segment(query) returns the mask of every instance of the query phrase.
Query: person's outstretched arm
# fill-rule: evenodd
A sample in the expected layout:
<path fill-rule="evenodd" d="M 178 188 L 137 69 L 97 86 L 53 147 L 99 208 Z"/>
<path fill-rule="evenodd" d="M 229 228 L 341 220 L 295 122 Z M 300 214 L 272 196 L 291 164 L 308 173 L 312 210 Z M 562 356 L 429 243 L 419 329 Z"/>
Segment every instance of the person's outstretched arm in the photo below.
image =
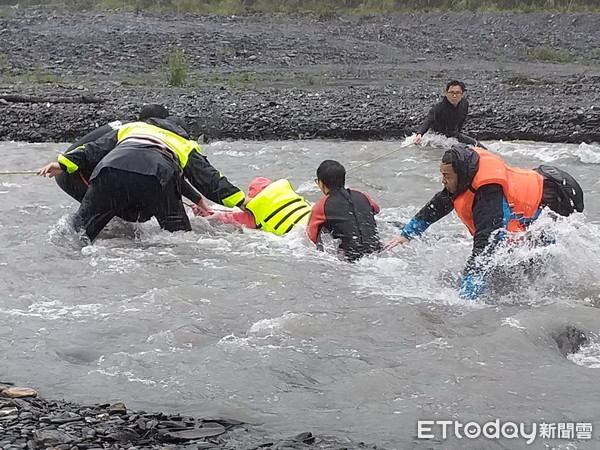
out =
<path fill-rule="evenodd" d="M 85 170 L 92 171 L 102 158 L 115 148 L 118 142 L 117 130 L 112 130 L 95 141 L 87 143 L 58 156 L 57 162 L 51 163 L 47 165 L 37 173 L 42 176 L 48 175 L 51 177 L 56 176 L 63 171 L 71 174 L 83 169 Z"/>
<path fill-rule="evenodd" d="M 182 195 L 196 205 L 202 200 L 202 196 L 198 190 L 184 177 L 181 185 L 182 191 Z"/>
<path fill-rule="evenodd" d="M 385 249 L 390 249 L 400 244 L 404 244 L 415 237 L 419 236 L 432 224 L 449 214 L 453 209 L 453 204 L 448 191 L 445 189 L 436 194 L 403 228 L 401 235 L 391 240 L 385 247 Z"/>
<path fill-rule="evenodd" d="M 189 154 L 189 158 L 184 170 L 184 175 L 199 192 L 211 201 L 228 207 L 243 206 L 245 195 L 243 191 L 229 182 L 227 178 L 211 165 L 205 156 L 194 150 Z"/>
<path fill-rule="evenodd" d="M 59 155 L 58 160 L 63 170 L 69 173 L 75 172 L 84 168 L 90 170 L 98 164 L 102 158 L 115 148 L 118 142 L 118 130 L 112 130 L 96 140 L 85 144 L 73 150 L 66 154 Z"/>
<path fill-rule="evenodd" d="M 422 136 L 427 132 L 434 123 L 437 112 L 437 105 L 434 105 L 429 111 L 425 119 L 419 128 L 416 135 L 414 142 L 415 145 L 420 145 L 422 140 Z"/>

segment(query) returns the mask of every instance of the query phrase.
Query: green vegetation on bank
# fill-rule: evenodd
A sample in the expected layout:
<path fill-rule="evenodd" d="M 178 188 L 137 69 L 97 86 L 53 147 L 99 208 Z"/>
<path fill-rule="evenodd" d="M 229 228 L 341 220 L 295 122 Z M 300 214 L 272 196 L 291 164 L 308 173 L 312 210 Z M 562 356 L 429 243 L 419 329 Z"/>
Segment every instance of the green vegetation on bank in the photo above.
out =
<path fill-rule="evenodd" d="M 178 48 L 171 51 L 167 58 L 167 80 L 170 85 L 176 87 L 185 87 L 187 80 L 189 67 L 184 50 Z"/>
<path fill-rule="evenodd" d="M 527 50 L 526 54 L 529 58 L 541 61 L 561 62 L 564 63 L 574 62 L 577 59 L 572 55 L 566 53 L 558 51 L 548 46 L 542 46 Z"/>
<path fill-rule="evenodd" d="M 48 0 L 0 0 L 0 5 L 36 5 L 74 10 L 104 9 L 147 10 L 188 13 L 217 14 L 278 13 L 312 13 L 322 16 L 334 13 L 354 13 L 365 14 L 399 12 L 431 12 L 435 11 L 456 12 L 462 11 L 485 12 L 511 11 L 518 12 L 600 12 L 600 0 Z"/>

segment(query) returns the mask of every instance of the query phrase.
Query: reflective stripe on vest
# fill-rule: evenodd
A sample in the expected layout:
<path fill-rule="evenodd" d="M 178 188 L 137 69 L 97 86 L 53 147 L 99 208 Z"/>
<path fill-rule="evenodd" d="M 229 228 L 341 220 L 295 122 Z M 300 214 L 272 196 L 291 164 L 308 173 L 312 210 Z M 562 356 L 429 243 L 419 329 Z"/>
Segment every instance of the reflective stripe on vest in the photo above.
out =
<path fill-rule="evenodd" d="M 475 232 L 475 228 L 472 211 L 475 191 L 482 186 L 490 184 L 501 184 L 509 209 L 504 214 L 504 225 L 507 231 L 515 232 L 524 230 L 526 225 L 537 218 L 542 197 L 543 187 L 543 177 L 533 170 L 514 168 L 506 165 L 500 157 L 480 148 L 474 148 L 480 157 L 478 170 L 471 184 L 471 188 L 456 197 L 453 201 L 454 207 L 460 219 L 467 227 L 473 236 Z"/>
<path fill-rule="evenodd" d="M 134 122 L 125 125 L 119 128 L 117 138 L 118 136 L 118 144 L 127 139 L 135 139 L 145 141 L 150 141 L 163 149 L 166 149 L 175 155 L 182 169 L 186 166 L 191 152 L 195 150 L 201 152 L 199 145 L 194 141 L 186 139 L 171 131 L 152 125 L 142 122 Z"/>
<path fill-rule="evenodd" d="M 297 224 L 307 224 L 311 207 L 305 199 L 294 191 L 288 180 L 282 179 L 274 182 L 269 185 L 248 202 L 246 208 L 253 213 L 257 227 L 261 229 L 278 235 L 282 235 L 288 232 Z"/>

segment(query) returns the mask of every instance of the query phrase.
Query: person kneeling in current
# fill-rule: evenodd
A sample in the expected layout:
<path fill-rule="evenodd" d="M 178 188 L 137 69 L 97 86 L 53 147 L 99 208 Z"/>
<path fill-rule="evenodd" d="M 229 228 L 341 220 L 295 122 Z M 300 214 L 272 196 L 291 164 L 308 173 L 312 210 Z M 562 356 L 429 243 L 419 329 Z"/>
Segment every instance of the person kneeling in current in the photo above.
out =
<path fill-rule="evenodd" d="M 454 209 L 473 237 L 473 248 L 463 274 L 460 290 L 461 297 L 473 300 L 478 298 L 485 291 L 490 273 L 489 263 L 491 255 L 499 243 L 510 233 L 518 233 L 526 230 L 527 226 L 537 219 L 541 211 L 545 206 L 562 216 L 567 216 L 576 211 L 582 212 L 584 208 L 582 189 L 575 179 L 567 173 L 553 166 L 542 165 L 535 169 L 522 169 L 510 167 L 498 156 L 483 149 L 458 143 L 444 153 L 440 166 L 444 189 L 436 194 L 411 220 L 403 229 L 400 236 L 395 238 L 386 245 L 386 249 L 406 243 L 411 239 L 420 235 L 433 223 L 444 217 Z"/>
<path fill-rule="evenodd" d="M 346 172 L 344 166 L 335 160 L 324 160 L 318 168 L 316 182 L 325 196 L 313 206 L 307 229 L 308 238 L 322 250 L 321 235 L 323 231 L 329 232 L 336 239 L 340 239 L 339 250 L 348 261 L 355 261 L 365 255 L 380 251 L 382 247 L 378 234 L 375 216 L 380 210 L 380 206 L 366 194 L 356 190 L 345 188 L 345 178 Z"/>

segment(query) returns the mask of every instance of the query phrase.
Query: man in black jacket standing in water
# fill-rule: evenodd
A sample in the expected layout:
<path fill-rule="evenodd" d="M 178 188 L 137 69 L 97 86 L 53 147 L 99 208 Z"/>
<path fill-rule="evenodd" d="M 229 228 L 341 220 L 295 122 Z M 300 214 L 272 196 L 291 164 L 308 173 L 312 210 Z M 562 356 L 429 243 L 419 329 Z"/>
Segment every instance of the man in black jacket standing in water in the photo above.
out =
<path fill-rule="evenodd" d="M 423 135 L 430 129 L 447 137 L 451 137 L 456 138 L 459 142 L 477 146 L 477 141 L 461 132 L 462 128 L 467 116 L 469 104 L 467 99 L 464 96 L 466 89 L 464 83 L 454 80 L 447 84 L 444 98 L 438 103 L 431 108 L 425 120 L 420 127 L 417 132 L 414 144 L 420 145 Z"/>

